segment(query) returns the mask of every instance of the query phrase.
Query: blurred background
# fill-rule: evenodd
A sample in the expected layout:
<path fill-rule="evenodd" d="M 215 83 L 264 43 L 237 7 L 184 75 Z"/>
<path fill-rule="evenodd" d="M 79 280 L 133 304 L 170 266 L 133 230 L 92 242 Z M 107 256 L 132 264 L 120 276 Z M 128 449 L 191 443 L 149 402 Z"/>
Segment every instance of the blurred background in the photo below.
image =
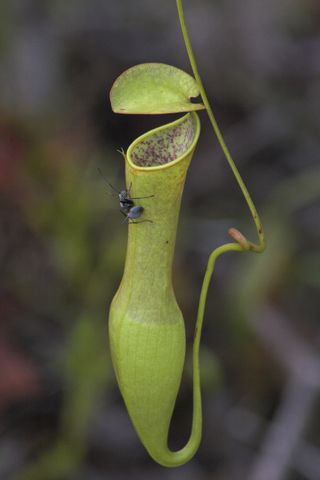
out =
<path fill-rule="evenodd" d="M 262 256 L 231 253 L 218 260 L 209 295 L 202 344 L 204 435 L 198 454 L 185 466 L 170 471 L 151 461 L 133 430 L 118 391 L 110 361 L 107 339 L 107 309 L 120 281 L 124 264 L 127 230 L 117 204 L 97 169 L 120 190 L 124 185 L 123 159 L 116 149 L 126 148 L 135 137 L 173 117 L 118 116 L 112 113 L 107 95 L 115 78 L 131 65 L 152 61 L 169 63 L 190 72 L 173 0 L 120 0 L 2 0 L 0 6 L 0 311 L 0 480 L 10 480 L 145 480 L 320 480 L 320 221 L 320 120 L 320 4 L 318 0 L 241 0 L 186 0 L 186 17 L 203 80 L 225 138 L 261 214 L 266 232 L 268 248 Z M 228 240 L 227 229 L 235 226 L 255 241 L 254 227 L 243 198 L 210 130 L 205 114 L 201 112 L 202 134 L 187 180 L 180 221 L 174 269 L 175 290 L 186 320 L 188 355 L 170 434 L 170 448 L 180 448 L 188 439 L 192 410 L 191 344 L 199 293 L 210 250 Z"/>

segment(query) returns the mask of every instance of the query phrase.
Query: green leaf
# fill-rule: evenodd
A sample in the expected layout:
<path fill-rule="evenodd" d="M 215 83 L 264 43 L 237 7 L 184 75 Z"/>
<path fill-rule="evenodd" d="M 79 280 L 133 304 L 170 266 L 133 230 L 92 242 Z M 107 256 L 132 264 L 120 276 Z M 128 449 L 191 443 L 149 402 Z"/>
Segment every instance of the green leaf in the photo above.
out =
<path fill-rule="evenodd" d="M 157 114 L 187 112 L 206 108 L 202 103 L 191 103 L 190 99 L 200 96 L 197 84 L 194 78 L 185 72 L 175 67 L 169 65 L 158 63 L 145 63 L 130 68 L 124 72 L 117 78 L 112 87 L 110 93 L 110 99 L 112 108 L 115 113 L 130 114 Z"/>

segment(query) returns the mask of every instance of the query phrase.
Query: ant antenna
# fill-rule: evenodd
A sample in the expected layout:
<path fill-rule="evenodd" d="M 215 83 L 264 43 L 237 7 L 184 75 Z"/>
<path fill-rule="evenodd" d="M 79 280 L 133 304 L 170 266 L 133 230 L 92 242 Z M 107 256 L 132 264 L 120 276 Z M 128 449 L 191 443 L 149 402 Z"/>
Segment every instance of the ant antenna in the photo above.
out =
<path fill-rule="evenodd" d="M 112 189 L 119 194 L 120 193 L 106 178 L 103 174 L 100 168 L 98 168 L 98 172 L 99 172 L 101 176 Z"/>

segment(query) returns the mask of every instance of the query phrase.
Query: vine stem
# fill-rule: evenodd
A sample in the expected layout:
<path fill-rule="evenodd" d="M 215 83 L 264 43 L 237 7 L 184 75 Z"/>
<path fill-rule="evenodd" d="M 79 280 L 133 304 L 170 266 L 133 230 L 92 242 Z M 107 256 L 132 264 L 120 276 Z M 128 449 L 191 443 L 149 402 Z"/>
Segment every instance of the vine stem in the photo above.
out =
<path fill-rule="evenodd" d="M 200 296 L 198 309 L 194 335 L 193 352 L 194 383 L 196 386 L 194 393 L 196 397 L 195 400 L 201 403 L 200 396 L 200 378 L 199 355 L 200 341 L 206 302 L 206 299 L 212 275 L 217 258 L 224 253 L 231 251 L 242 251 L 242 246 L 238 243 L 227 243 L 217 248 L 211 252 L 208 262 L 207 267 L 203 281 Z"/>
<path fill-rule="evenodd" d="M 182 0 L 176 0 L 177 8 L 185 45 L 193 73 L 197 83 L 199 91 L 213 129 L 225 157 L 233 173 L 245 199 L 254 221 L 260 243 L 256 244 L 250 241 L 238 230 L 234 228 L 230 228 L 228 232 L 231 237 L 235 240 L 235 243 L 228 243 L 218 247 L 210 254 L 202 285 L 199 302 L 196 322 L 195 327 L 193 347 L 193 408 L 194 412 L 193 419 L 193 428 L 194 436 L 201 435 L 201 428 L 197 425 L 201 416 L 201 392 L 200 371 L 199 354 L 201 335 L 206 303 L 207 294 L 216 261 L 219 256 L 229 251 L 251 251 L 257 253 L 262 252 L 265 248 L 265 238 L 261 220 L 244 182 L 234 162 L 215 118 L 202 82 L 194 55 L 185 21 Z"/>
<path fill-rule="evenodd" d="M 191 44 L 185 20 L 183 8 L 182 4 L 182 0 L 176 0 L 177 9 L 185 45 L 193 73 L 198 85 L 199 91 L 206 109 L 207 113 L 215 134 L 225 157 L 233 173 L 247 203 L 255 224 L 259 240 L 259 244 L 256 244 L 247 240 L 245 236 L 241 234 L 238 230 L 233 228 L 229 230 L 229 234 L 241 247 L 240 251 L 245 251 L 249 250 L 258 253 L 262 252 L 265 248 L 265 238 L 261 220 L 249 193 L 233 160 L 229 150 L 225 142 L 212 110 L 200 76 L 199 72 Z"/>

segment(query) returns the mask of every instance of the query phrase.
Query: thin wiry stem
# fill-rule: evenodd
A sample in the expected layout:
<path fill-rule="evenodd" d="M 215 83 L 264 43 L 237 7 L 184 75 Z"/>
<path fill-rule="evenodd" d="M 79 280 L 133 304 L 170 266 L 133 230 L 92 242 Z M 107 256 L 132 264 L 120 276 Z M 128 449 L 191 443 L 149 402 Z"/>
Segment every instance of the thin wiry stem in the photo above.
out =
<path fill-rule="evenodd" d="M 233 173 L 244 196 L 254 221 L 260 243 L 256 244 L 246 239 L 244 235 L 235 228 L 231 228 L 228 233 L 235 241 L 235 243 L 228 243 L 218 247 L 210 254 L 201 290 L 197 316 L 195 327 L 193 349 L 193 383 L 194 387 L 193 412 L 194 410 L 193 419 L 192 437 L 198 437 L 201 433 L 201 428 L 198 424 L 201 420 L 201 389 L 200 376 L 199 353 L 201 334 L 208 290 L 217 258 L 224 253 L 231 251 L 252 251 L 258 253 L 262 252 L 265 248 L 265 239 L 262 224 L 256 208 L 236 166 L 227 147 L 214 115 L 206 94 L 198 69 L 192 48 L 184 17 L 182 4 L 182 0 L 176 0 L 177 8 L 185 45 L 194 76 L 213 129 L 224 155 Z"/>
<path fill-rule="evenodd" d="M 249 193 L 233 160 L 229 150 L 225 142 L 212 110 L 201 79 L 193 52 L 188 31 L 186 26 L 182 4 L 182 0 L 176 0 L 177 8 L 185 45 L 194 76 L 197 82 L 199 90 L 201 96 L 215 134 L 225 157 L 232 171 L 243 194 L 252 216 L 255 224 L 259 240 L 259 244 L 256 244 L 247 240 L 245 236 L 235 229 L 230 229 L 229 234 L 242 246 L 241 251 L 250 250 L 257 253 L 262 252 L 265 248 L 265 238 L 261 220 Z"/>

